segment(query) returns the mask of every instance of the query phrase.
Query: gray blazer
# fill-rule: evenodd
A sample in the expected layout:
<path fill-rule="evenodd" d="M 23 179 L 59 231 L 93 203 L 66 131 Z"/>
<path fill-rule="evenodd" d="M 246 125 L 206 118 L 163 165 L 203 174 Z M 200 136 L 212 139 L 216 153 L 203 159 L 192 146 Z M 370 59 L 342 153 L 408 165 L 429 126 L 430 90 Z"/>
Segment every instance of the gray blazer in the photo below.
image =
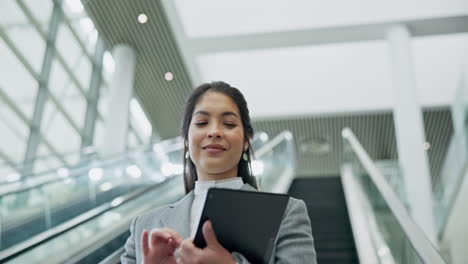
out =
<path fill-rule="evenodd" d="M 273 249 L 269 264 L 302 263 L 307 263 L 316 264 L 316 255 L 312 233 L 310 220 L 307 213 L 307 209 L 303 201 L 294 198 L 290 198 L 278 232 L 275 243 L 275 248 Z M 170 228 L 176 230 L 185 239 L 189 237 L 190 233 L 189 227 L 190 217 L 190 211 L 194 197 L 193 190 L 177 202 L 156 208 L 134 218 L 130 227 L 131 235 L 127 240 L 125 246 L 125 253 L 120 257 L 123 264 L 143 263 L 143 258 L 141 240 L 141 236 L 144 229 L 149 231 L 155 228 Z M 238 263 L 246 264 L 251 263 L 238 252 L 231 253 Z M 248 184 L 244 184 L 240 190 L 257 191 Z"/>

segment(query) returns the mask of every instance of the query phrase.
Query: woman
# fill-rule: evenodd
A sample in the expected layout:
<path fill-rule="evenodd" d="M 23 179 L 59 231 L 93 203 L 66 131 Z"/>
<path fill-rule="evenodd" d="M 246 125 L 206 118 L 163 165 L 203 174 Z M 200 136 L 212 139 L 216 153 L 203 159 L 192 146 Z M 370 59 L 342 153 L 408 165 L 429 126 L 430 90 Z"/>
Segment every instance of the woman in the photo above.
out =
<path fill-rule="evenodd" d="M 214 82 L 201 85 L 191 94 L 186 104 L 182 128 L 185 148 L 184 171 L 184 182 L 187 195 L 176 203 L 157 208 L 136 217 L 130 227 L 131 234 L 125 245 L 126 252 L 121 256 L 122 263 L 181 263 L 185 264 L 198 263 L 251 263 L 239 252 L 229 252 L 219 243 L 210 222 L 205 222 L 203 226 L 203 234 L 208 247 L 202 249 L 198 248 L 192 243 L 203 206 L 205 196 L 209 188 L 216 187 L 255 191 L 257 187 L 255 179 L 252 175 L 250 165 L 250 139 L 254 136 L 246 101 L 239 90 L 223 82 Z M 280 227 L 269 263 L 316 263 L 316 255 L 307 210 L 303 201 L 290 198 Z"/>

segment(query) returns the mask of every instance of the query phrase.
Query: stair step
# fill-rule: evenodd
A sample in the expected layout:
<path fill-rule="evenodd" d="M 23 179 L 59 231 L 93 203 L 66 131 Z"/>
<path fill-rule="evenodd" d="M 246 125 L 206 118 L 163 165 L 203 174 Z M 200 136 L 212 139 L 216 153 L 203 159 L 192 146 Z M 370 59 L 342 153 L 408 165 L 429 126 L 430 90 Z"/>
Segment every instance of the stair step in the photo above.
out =
<path fill-rule="evenodd" d="M 293 197 L 304 200 L 307 206 L 309 217 L 311 221 L 312 231 L 315 241 L 315 248 L 317 252 L 317 260 L 319 264 L 335 263 L 359 263 L 355 247 L 354 240 L 347 210 L 346 202 L 341 184 L 340 178 L 336 177 L 330 178 L 299 178 L 294 180 L 290 187 L 289 194 Z"/>

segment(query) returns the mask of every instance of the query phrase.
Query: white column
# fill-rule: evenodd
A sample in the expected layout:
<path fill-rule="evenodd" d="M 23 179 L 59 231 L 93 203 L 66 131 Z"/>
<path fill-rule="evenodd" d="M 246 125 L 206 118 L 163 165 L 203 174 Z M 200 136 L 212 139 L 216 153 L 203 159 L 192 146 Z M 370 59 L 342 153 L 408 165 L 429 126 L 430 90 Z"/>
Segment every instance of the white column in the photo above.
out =
<path fill-rule="evenodd" d="M 100 153 L 104 156 L 112 155 L 124 152 L 126 150 L 129 116 L 129 104 L 133 94 L 134 78 L 136 62 L 136 58 L 135 51 L 130 47 L 126 45 L 116 45 L 112 52 L 115 65 L 115 69 L 113 75 L 110 85 L 110 93 L 107 118 L 105 121 L 105 133 L 103 134 L 102 145 L 100 148 Z"/>
<path fill-rule="evenodd" d="M 411 53 L 411 37 L 407 28 L 402 25 L 396 25 L 389 28 L 386 35 L 389 46 L 394 94 L 394 108 L 393 112 L 394 118 L 399 161 L 405 183 L 407 197 L 411 210 L 411 214 L 415 221 L 426 233 L 431 241 L 436 245 L 436 232 L 433 208 L 431 181 L 428 159 L 427 154 L 424 148 L 425 136 L 422 114 L 417 98 L 416 89 L 416 83 L 414 75 Z"/>

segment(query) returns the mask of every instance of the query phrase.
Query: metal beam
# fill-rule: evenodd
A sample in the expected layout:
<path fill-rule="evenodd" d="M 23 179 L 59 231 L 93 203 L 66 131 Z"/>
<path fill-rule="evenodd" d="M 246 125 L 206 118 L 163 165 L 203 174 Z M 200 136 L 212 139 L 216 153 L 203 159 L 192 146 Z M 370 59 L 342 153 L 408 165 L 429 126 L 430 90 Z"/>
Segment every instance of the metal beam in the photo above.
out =
<path fill-rule="evenodd" d="M 105 49 L 103 40 L 99 38 L 96 45 L 96 48 L 93 60 L 93 68 L 89 91 L 89 98 L 86 111 L 84 127 L 83 126 L 81 149 L 92 145 L 94 136 L 95 129 L 95 125 L 97 118 L 98 108 L 98 104 L 100 96 L 100 88 L 103 80 L 102 75 L 102 70 L 103 56 Z"/>
<path fill-rule="evenodd" d="M 451 34 L 468 32 L 468 16 L 463 16 L 425 19 L 419 20 L 391 21 L 384 23 L 318 28 L 277 32 L 239 35 L 224 37 L 212 37 L 187 39 L 186 46 L 191 47 L 192 52 L 196 55 L 210 53 L 247 50 L 281 48 L 297 46 L 305 46 L 326 44 L 356 42 L 362 41 L 385 40 L 385 33 L 389 26 L 397 23 L 406 25 L 410 29 L 412 36 L 416 37 L 434 35 Z"/>
<path fill-rule="evenodd" d="M 60 7 L 54 2 L 53 10 L 49 26 L 49 31 L 46 44 L 46 48 L 43 61 L 42 69 L 39 81 L 39 85 L 35 103 L 33 117 L 31 122 L 30 133 L 27 144 L 25 156 L 23 164 L 23 168 L 22 172 L 23 176 L 32 174 L 35 158 L 36 160 L 36 155 L 40 141 L 40 129 L 46 102 L 49 95 L 48 85 L 51 69 L 53 58 L 55 53 L 54 44 L 56 40 L 59 25 L 61 17 Z"/>
<path fill-rule="evenodd" d="M 65 71 L 69 76 L 80 92 L 86 100 L 89 100 L 84 88 L 73 73 L 72 69 L 68 65 L 65 61 L 63 55 L 58 52 L 55 46 L 55 44 L 53 47 L 56 57 L 62 66 Z M 46 41 L 47 41 L 48 37 L 41 27 L 40 24 L 34 16 L 23 2 L 23 0 L 18 0 L 17 2 L 20 7 L 24 13 L 26 17 L 30 20 L 32 24 L 39 33 L 42 38 Z M 54 6 L 61 1 L 54 0 Z M 63 14 L 60 10 L 59 14 Z"/>

